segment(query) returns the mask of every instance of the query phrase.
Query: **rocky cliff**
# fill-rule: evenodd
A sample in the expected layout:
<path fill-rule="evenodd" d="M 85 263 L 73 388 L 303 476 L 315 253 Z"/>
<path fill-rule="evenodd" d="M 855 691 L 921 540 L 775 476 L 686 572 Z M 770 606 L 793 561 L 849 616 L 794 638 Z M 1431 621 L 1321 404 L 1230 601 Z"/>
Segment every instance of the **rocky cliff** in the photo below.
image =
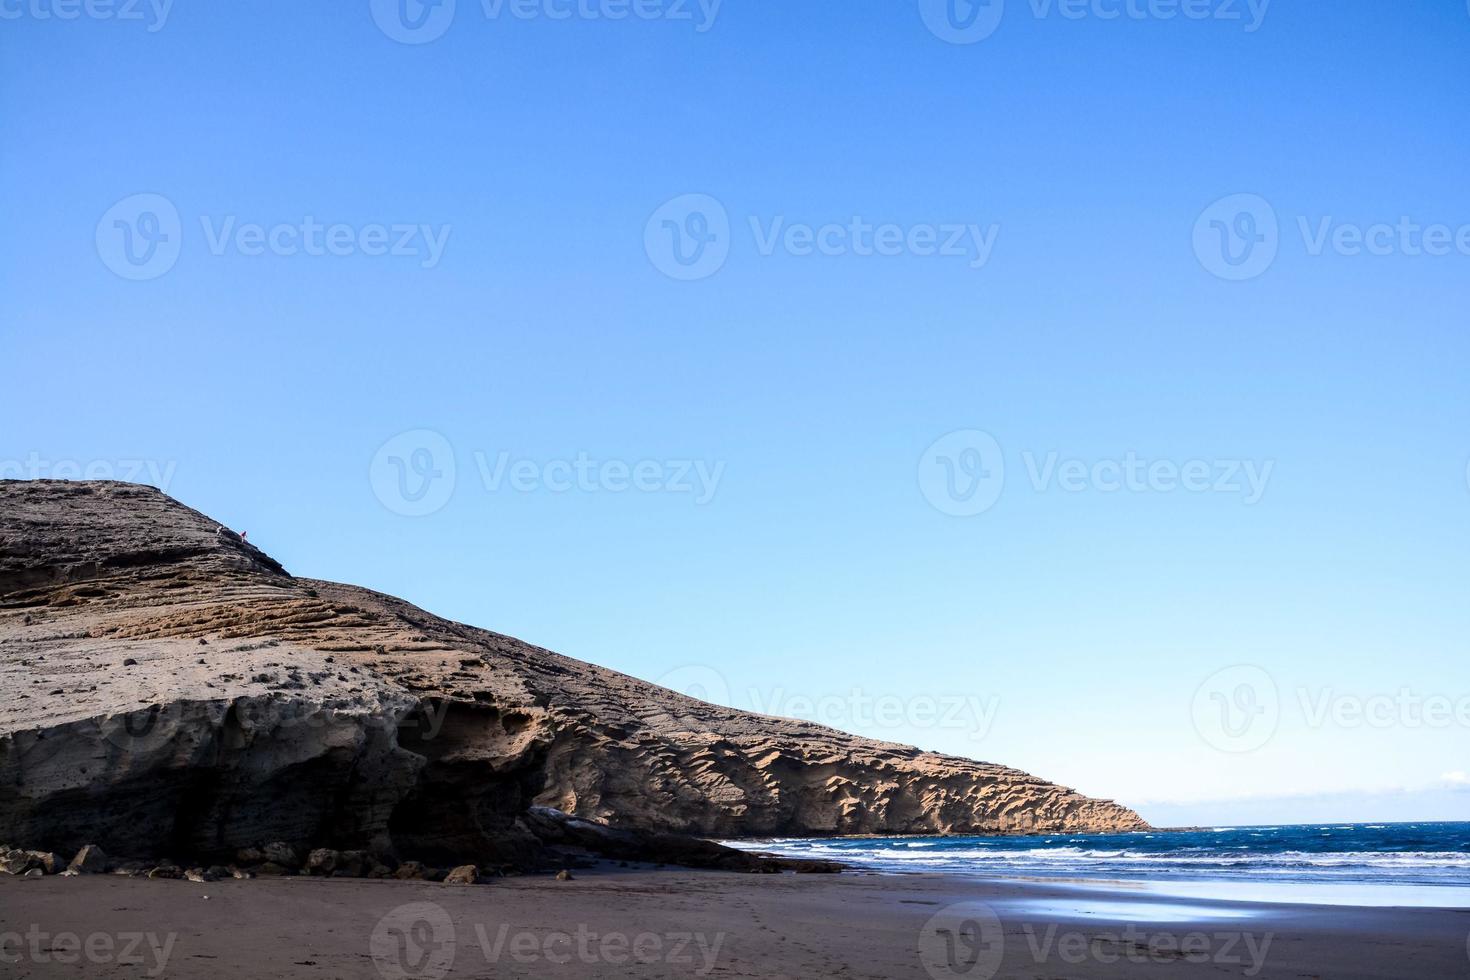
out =
<path fill-rule="evenodd" d="M 543 807 L 628 830 L 710 836 L 1110 831 L 1145 827 L 1136 813 L 1005 767 L 860 738 L 820 726 L 718 707 L 500 635 L 438 618 L 405 602 L 358 587 L 298 578 L 218 523 L 150 488 L 128 484 L 0 481 L 0 840 L 65 851 L 93 842 L 116 854 L 223 854 L 263 842 L 369 848 L 427 858 L 532 861 L 547 836 Z"/>

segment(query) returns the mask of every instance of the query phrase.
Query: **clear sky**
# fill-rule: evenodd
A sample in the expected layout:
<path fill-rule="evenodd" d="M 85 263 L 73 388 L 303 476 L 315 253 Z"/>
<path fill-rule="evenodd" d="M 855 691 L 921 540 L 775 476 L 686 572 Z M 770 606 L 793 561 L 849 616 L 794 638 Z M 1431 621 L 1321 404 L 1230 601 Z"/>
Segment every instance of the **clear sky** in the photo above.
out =
<path fill-rule="evenodd" d="M 361 583 L 458 619 L 751 709 L 813 716 L 857 732 L 1005 763 L 1136 806 L 1159 822 L 1470 817 L 1468 362 L 1470 355 L 1470 12 L 1464 2 L 1172 0 L 724 3 L 667 0 L 290 2 L 0 0 L 0 325 L 3 476 L 105 474 L 148 481 L 242 531 L 298 574 Z"/>

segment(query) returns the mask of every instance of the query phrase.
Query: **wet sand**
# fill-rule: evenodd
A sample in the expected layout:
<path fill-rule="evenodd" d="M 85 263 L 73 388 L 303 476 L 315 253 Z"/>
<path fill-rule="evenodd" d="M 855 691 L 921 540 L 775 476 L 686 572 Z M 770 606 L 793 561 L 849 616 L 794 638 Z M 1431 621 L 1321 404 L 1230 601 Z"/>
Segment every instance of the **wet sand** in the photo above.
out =
<path fill-rule="evenodd" d="M 643 977 L 1048 978 L 1224 977 L 1307 978 L 1429 978 L 1470 976 L 1470 911 L 1428 908 L 1359 908 L 1172 899 L 1131 890 L 926 875 L 751 875 L 659 869 L 579 871 L 572 882 L 537 876 L 466 887 L 414 882 L 293 878 L 197 883 L 107 876 L 0 880 L 0 972 L 13 977 L 152 976 L 226 978 Z"/>

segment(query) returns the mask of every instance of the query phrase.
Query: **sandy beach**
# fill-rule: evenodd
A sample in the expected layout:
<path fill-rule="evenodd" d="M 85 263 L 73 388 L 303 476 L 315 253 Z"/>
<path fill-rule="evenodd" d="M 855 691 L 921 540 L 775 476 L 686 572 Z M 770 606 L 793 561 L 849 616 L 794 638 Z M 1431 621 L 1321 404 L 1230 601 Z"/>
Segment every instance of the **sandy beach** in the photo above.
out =
<path fill-rule="evenodd" d="M 790 977 L 933 978 L 1210 977 L 1323 978 L 1459 977 L 1470 971 L 1466 948 L 1470 910 L 1279 905 L 1161 898 L 1128 890 L 928 875 L 758 875 L 672 870 L 603 868 L 579 873 L 571 882 L 533 875 L 462 887 L 418 882 L 288 878 L 198 883 L 105 876 L 0 879 L 0 953 L 7 975 L 23 978 L 99 976 L 389 978 L 488 977 Z"/>

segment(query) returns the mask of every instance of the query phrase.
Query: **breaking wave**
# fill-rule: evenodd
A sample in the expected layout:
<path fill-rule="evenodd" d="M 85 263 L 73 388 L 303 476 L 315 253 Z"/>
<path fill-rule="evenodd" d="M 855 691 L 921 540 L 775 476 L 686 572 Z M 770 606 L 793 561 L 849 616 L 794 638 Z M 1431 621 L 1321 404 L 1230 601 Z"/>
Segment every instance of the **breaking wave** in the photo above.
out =
<path fill-rule="evenodd" d="M 1163 877 L 1470 885 L 1470 823 L 1403 824 L 1222 827 L 1196 830 L 1105 835 L 1054 835 L 1043 837 L 961 837 L 785 839 L 730 841 L 731 845 L 795 856 L 832 859 L 883 872 L 944 872 L 1005 876 Z"/>

